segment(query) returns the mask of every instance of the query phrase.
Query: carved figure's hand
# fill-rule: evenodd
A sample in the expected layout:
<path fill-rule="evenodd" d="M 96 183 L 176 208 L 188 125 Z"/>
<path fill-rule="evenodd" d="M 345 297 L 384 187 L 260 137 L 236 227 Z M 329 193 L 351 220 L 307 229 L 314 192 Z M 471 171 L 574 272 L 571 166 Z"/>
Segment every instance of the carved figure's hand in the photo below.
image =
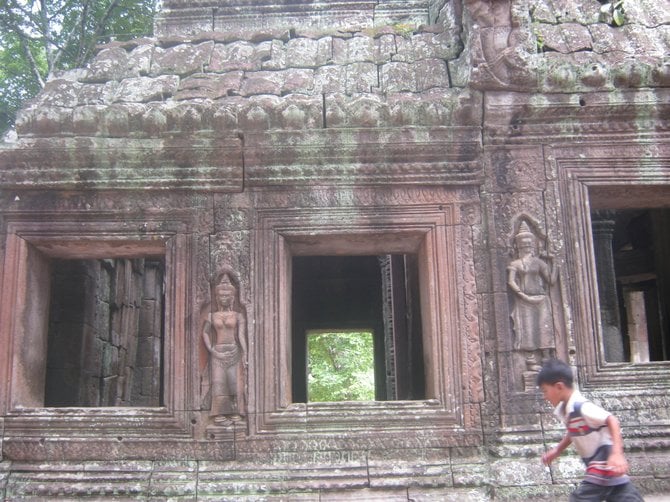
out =
<path fill-rule="evenodd" d="M 518 295 L 524 300 L 529 303 L 533 304 L 537 304 L 541 303 L 544 299 L 544 295 L 528 295 L 522 292 L 519 292 Z"/>

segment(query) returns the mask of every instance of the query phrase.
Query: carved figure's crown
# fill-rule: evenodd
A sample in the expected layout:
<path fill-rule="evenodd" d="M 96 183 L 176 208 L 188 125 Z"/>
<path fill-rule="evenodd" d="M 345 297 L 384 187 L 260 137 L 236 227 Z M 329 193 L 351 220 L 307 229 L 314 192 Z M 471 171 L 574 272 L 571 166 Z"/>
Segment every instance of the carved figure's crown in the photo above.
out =
<path fill-rule="evenodd" d="M 520 225 L 516 235 L 515 234 L 515 239 L 518 240 L 522 238 L 533 237 L 534 237 L 534 235 L 531 231 L 529 226 L 526 221 L 523 221 Z"/>
<path fill-rule="evenodd" d="M 233 290 L 235 289 L 235 287 L 229 275 L 230 274 L 225 273 L 221 278 L 218 284 L 217 285 L 217 289 L 219 288 Z"/>

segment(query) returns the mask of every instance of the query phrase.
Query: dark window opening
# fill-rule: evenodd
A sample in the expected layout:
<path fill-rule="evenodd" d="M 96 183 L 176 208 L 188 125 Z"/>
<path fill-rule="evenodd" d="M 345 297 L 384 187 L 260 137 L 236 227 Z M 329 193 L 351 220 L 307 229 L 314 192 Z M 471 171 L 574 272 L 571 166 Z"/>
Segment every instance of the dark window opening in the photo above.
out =
<path fill-rule="evenodd" d="M 308 402 L 308 334 L 314 332 L 367 332 L 372 334 L 374 366 L 375 401 L 425 399 L 425 387 L 417 260 L 414 255 L 385 255 L 381 256 L 297 256 L 293 258 L 292 293 L 292 330 L 293 336 L 292 389 L 294 402 Z"/>
<path fill-rule="evenodd" d="M 48 407 L 87 407 L 118 406 L 149 407 L 162 406 L 163 384 L 162 366 L 163 362 L 164 304 L 163 278 L 164 274 L 164 261 L 160 259 L 140 259 L 95 259 L 85 260 L 55 259 L 51 261 L 50 303 L 48 324 L 46 381 L 44 405 Z"/>
<path fill-rule="evenodd" d="M 593 230 L 603 338 L 602 342 L 606 360 L 613 362 L 621 361 L 642 362 L 670 360 L 670 259 L 670 209 L 627 209 L 623 210 L 599 210 L 592 213 Z"/>

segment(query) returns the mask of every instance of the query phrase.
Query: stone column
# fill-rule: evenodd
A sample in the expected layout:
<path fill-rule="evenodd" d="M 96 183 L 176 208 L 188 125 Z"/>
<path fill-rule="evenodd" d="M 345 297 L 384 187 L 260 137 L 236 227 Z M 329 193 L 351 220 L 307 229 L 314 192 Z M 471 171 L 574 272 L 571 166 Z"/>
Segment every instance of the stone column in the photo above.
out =
<path fill-rule="evenodd" d="M 627 325 L 631 348 L 630 350 L 632 362 L 649 362 L 649 340 L 647 328 L 647 322 L 644 293 L 643 291 L 628 290 L 624 292 L 624 297 L 628 321 Z"/>
<path fill-rule="evenodd" d="M 624 353 L 616 287 L 616 281 L 612 243 L 615 224 L 615 211 L 602 210 L 592 212 L 592 230 L 597 273 L 597 281 L 599 296 L 604 351 L 606 360 L 610 362 L 617 362 L 624 361 Z"/>

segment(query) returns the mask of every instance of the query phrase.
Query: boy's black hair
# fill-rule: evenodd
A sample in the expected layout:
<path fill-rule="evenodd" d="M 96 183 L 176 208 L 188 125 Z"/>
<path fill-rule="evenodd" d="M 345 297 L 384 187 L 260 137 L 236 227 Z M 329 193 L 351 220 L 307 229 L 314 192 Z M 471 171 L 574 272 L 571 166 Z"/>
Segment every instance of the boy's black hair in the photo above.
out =
<path fill-rule="evenodd" d="M 564 383 L 569 388 L 573 388 L 573 373 L 571 367 L 566 363 L 558 359 L 550 359 L 544 363 L 537 376 L 537 385 L 547 384 L 552 385 L 559 382 Z"/>

